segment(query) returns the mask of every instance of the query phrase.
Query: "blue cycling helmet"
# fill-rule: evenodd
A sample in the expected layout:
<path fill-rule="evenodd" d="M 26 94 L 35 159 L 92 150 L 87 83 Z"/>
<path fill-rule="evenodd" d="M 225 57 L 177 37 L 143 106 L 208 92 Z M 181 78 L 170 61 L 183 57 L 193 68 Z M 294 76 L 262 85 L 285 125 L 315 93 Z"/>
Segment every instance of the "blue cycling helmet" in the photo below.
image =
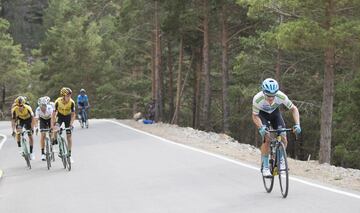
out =
<path fill-rule="evenodd" d="M 263 81 L 262 86 L 261 85 L 264 94 L 270 96 L 276 96 L 274 95 L 278 92 L 279 88 L 279 85 L 277 81 L 271 78 L 268 78 Z"/>

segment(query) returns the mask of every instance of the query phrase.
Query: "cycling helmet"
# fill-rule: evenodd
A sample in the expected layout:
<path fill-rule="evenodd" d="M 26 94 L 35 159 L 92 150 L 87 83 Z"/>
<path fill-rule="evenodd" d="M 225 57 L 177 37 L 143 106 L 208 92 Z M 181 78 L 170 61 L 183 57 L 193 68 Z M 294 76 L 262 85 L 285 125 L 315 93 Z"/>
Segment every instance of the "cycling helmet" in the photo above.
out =
<path fill-rule="evenodd" d="M 63 87 L 60 91 L 60 95 L 62 96 L 66 96 L 70 94 L 72 94 L 72 90 L 71 89 L 67 87 Z"/>
<path fill-rule="evenodd" d="M 48 103 L 48 102 L 46 98 L 47 97 L 41 97 L 40 99 L 39 97 L 38 104 L 39 106 L 43 105 L 47 105 Z"/>
<path fill-rule="evenodd" d="M 80 93 L 86 93 L 86 90 L 84 89 L 80 89 Z"/>
<path fill-rule="evenodd" d="M 24 97 L 22 96 L 20 96 L 16 98 L 15 101 L 14 100 L 16 106 L 20 106 L 24 105 L 26 101 Z"/>
<path fill-rule="evenodd" d="M 51 97 L 46 96 L 42 97 L 45 99 L 47 104 L 49 104 L 51 99 L 49 98 Z"/>
<path fill-rule="evenodd" d="M 261 87 L 262 87 L 262 90 L 265 95 L 270 96 L 275 96 L 275 95 L 278 91 L 279 90 L 279 86 L 277 81 L 271 78 L 268 78 L 264 80 Z"/>

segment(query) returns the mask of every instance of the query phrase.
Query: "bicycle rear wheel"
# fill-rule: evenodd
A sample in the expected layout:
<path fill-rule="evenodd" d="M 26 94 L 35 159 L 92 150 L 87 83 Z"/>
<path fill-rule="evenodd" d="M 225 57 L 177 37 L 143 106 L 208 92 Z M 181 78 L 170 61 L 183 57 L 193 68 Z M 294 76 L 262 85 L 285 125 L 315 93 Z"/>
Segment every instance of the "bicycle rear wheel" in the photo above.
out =
<path fill-rule="evenodd" d="M 282 144 L 278 147 L 277 154 L 279 169 L 280 167 L 281 156 L 283 156 L 283 160 L 284 162 L 285 168 L 279 170 L 279 178 L 280 188 L 283 198 L 286 198 L 288 194 L 289 184 L 288 164 L 287 160 L 287 156 L 285 147 L 283 143 L 279 143 Z"/>
<path fill-rule="evenodd" d="M 47 166 L 48 170 L 50 170 L 51 164 L 51 156 L 50 147 L 50 143 L 49 138 L 46 137 L 46 142 L 45 140 L 46 148 L 46 156 Z"/>
<path fill-rule="evenodd" d="M 23 156 L 26 162 L 28 168 L 31 169 L 30 156 L 30 154 L 27 147 L 27 142 L 23 140 L 22 139 L 22 143 L 23 151 L 24 151 Z"/>
<path fill-rule="evenodd" d="M 264 187 L 266 191 L 266 192 L 270 193 L 272 191 L 274 183 L 274 176 L 266 177 L 262 175 L 262 176 Z M 269 162 L 270 172 L 273 173 L 273 165 L 272 161 Z M 261 165 L 261 172 L 262 174 L 263 165 Z"/>

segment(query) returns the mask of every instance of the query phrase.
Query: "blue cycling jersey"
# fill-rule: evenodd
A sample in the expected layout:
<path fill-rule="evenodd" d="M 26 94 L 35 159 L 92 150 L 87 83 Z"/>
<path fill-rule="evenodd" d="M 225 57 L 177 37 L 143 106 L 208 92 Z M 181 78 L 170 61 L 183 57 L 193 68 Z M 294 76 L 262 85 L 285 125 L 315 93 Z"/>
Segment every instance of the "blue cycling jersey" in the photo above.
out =
<path fill-rule="evenodd" d="M 88 96 L 86 95 L 78 95 L 77 100 L 78 105 L 81 106 L 87 106 L 88 104 Z"/>

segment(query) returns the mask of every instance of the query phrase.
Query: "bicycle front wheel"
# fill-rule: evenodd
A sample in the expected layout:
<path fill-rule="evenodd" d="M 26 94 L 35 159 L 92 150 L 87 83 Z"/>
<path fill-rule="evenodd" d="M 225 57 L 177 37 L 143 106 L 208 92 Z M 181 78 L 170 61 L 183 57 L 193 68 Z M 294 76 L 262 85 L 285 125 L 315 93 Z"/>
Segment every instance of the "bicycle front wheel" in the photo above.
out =
<path fill-rule="evenodd" d="M 278 147 L 277 154 L 278 164 L 280 169 L 279 170 L 279 178 L 280 188 L 283 198 L 286 198 L 288 194 L 289 184 L 288 164 L 287 160 L 287 156 L 285 147 L 283 143 L 279 143 L 282 144 Z M 282 161 L 283 168 L 282 169 L 280 165 L 280 161 Z"/>
<path fill-rule="evenodd" d="M 272 191 L 274 183 L 274 176 L 267 177 L 262 175 L 262 176 L 264 187 L 266 191 L 266 192 L 270 193 Z M 273 173 L 272 171 L 273 166 L 271 161 L 270 160 L 269 165 L 271 173 Z M 261 172 L 262 174 L 263 165 L 261 167 Z"/>
<path fill-rule="evenodd" d="M 30 156 L 30 154 L 27 147 L 27 142 L 23 140 L 22 140 L 23 156 L 26 162 L 28 168 L 31 169 Z"/>
<path fill-rule="evenodd" d="M 59 141 L 60 157 L 61 157 L 64 168 L 65 170 L 66 168 L 67 164 L 66 160 L 67 161 L 66 159 L 67 155 L 66 157 L 67 150 L 65 150 L 64 140 L 62 137 Z"/>

